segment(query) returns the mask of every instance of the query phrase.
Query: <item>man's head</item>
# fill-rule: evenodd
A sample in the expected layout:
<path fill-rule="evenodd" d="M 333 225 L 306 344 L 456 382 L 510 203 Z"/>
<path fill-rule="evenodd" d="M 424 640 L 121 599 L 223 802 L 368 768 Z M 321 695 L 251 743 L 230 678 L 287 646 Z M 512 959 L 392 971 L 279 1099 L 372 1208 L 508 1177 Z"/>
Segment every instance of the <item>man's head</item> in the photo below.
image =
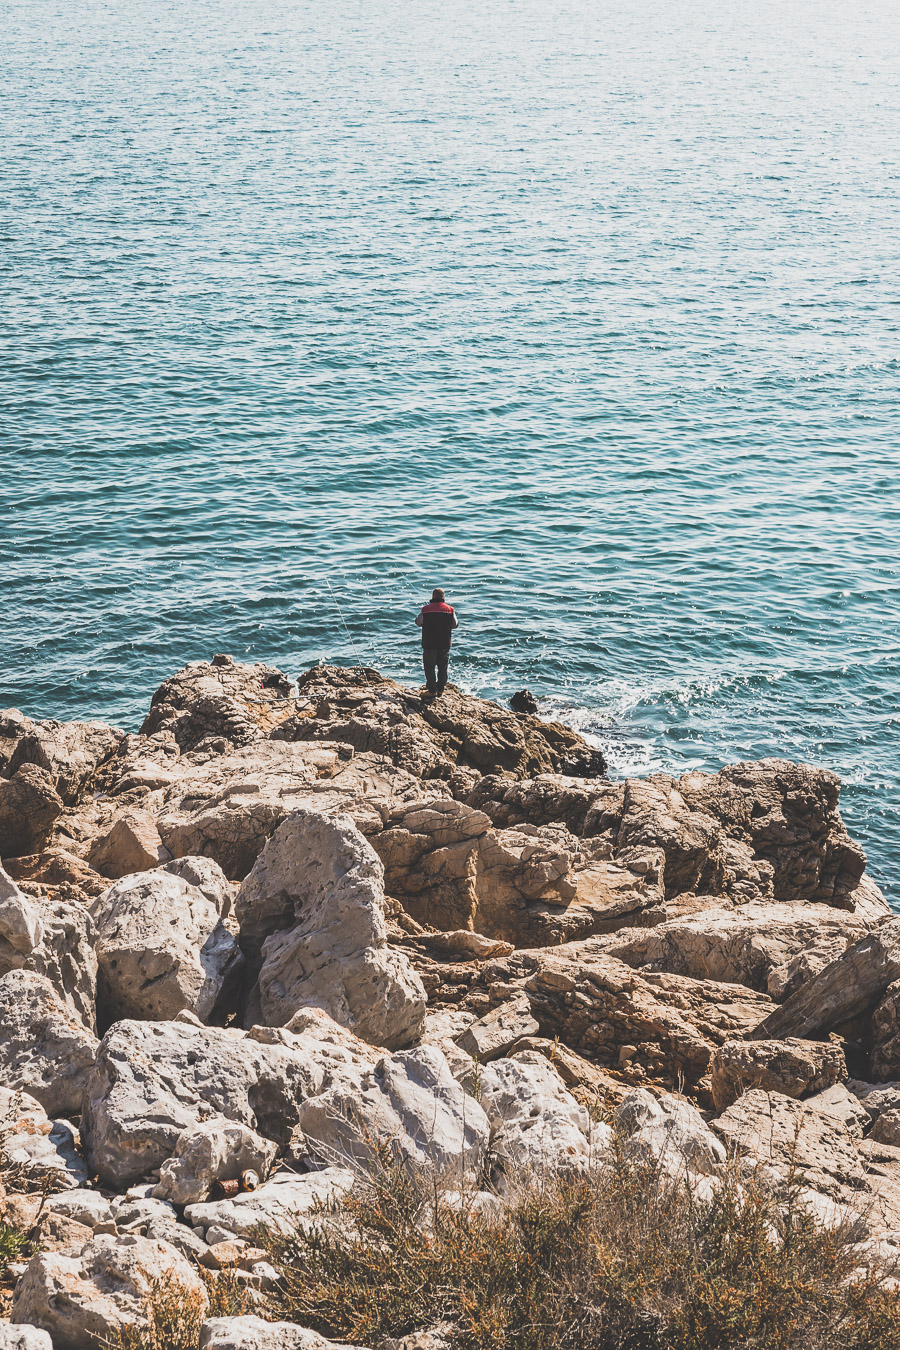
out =
<path fill-rule="evenodd" d="M 432 603 L 444 602 L 445 596 L 443 589 L 435 588 L 432 594 Z"/>

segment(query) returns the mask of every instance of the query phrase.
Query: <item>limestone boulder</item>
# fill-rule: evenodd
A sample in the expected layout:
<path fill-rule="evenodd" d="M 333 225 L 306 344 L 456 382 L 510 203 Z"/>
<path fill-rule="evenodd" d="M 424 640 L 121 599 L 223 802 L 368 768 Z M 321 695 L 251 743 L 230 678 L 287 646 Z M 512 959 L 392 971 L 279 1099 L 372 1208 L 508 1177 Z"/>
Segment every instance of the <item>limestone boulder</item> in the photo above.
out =
<path fill-rule="evenodd" d="M 64 809 L 64 803 L 46 770 L 32 764 L 24 764 L 9 778 L 0 778 L 0 858 L 11 858 L 34 853 L 46 842 L 51 828 Z"/>
<path fill-rule="evenodd" d="M 480 1063 L 485 1064 L 504 1055 L 522 1038 L 535 1035 L 539 1029 L 538 1021 L 532 1015 L 527 996 L 521 995 L 504 1003 L 471 1024 L 455 1039 L 462 1050 Z"/>
<path fill-rule="evenodd" d="M 167 1243 L 131 1236 L 98 1235 L 92 1238 L 77 1257 L 41 1252 L 33 1256 L 16 1288 L 12 1308 L 12 1323 L 35 1325 L 49 1332 L 55 1350 L 95 1350 L 129 1328 L 146 1326 L 146 1298 L 158 1282 L 165 1281 L 182 1289 L 201 1308 L 209 1307 L 205 1285 L 188 1261 Z"/>
<path fill-rule="evenodd" d="M 868 1011 L 880 1002 L 890 985 L 900 978 L 900 919 L 893 919 L 879 926 L 850 945 L 844 953 L 824 967 L 763 1020 L 754 1033 L 754 1039 L 783 1039 L 787 1037 L 806 1037 L 828 1031 Z"/>
<path fill-rule="evenodd" d="M 847 1071 L 843 1048 L 838 1043 L 809 1041 L 794 1038 L 783 1041 L 730 1041 L 716 1049 L 711 1062 L 711 1088 L 716 1109 L 722 1112 L 751 1087 L 796 1098 L 801 1098 L 821 1091 L 846 1079 Z"/>
<path fill-rule="evenodd" d="M 175 1022 L 120 1021 L 103 1038 L 87 1084 L 81 1133 L 91 1170 L 108 1186 L 123 1188 L 140 1180 L 173 1155 L 182 1132 L 215 1115 L 244 1125 L 280 1145 L 285 1145 L 298 1121 L 301 1100 L 321 1089 L 324 1074 L 308 1053 L 282 1044 L 262 1044 L 239 1032 Z"/>
<path fill-rule="evenodd" d="M 12 970 L 27 970 L 46 977 L 63 1000 L 88 1028 L 93 1028 L 96 1016 L 95 1002 L 97 973 L 97 962 L 94 950 L 95 932 L 93 922 L 82 906 L 59 900 L 52 901 L 24 894 L 0 868 L 0 976 Z"/>
<path fill-rule="evenodd" d="M 354 1350 L 354 1347 L 338 1345 L 315 1332 L 292 1323 L 264 1321 L 255 1315 L 246 1315 L 238 1317 L 213 1318 L 204 1323 L 200 1333 L 199 1350 Z"/>
<path fill-rule="evenodd" d="M 114 1213 L 109 1201 L 98 1191 L 87 1189 L 76 1189 L 46 1197 L 44 1207 L 46 1211 L 75 1221 L 93 1230 L 99 1227 L 110 1229 L 114 1221 Z"/>
<path fill-rule="evenodd" d="M 852 1200 L 855 1193 L 867 1191 L 866 1170 L 863 1159 L 848 1128 L 833 1116 L 816 1110 L 815 1106 L 778 1093 L 769 1093 L 755 1088 L 746 1092 L 712 1123 L 712 1127 L 730 1148 L 767 1168 L 784 1182 L 794 1177 L 798 1184 L 838 1201 Z"/>
<path fill-rule="evenodd" d="M 257 990 L 251 996 L 251 1007 L 257 1000 L 263 1022 L 283 1026 L 302 1006 L 316 1006 L 369 1042 L 391 1047 L 407 1044 L 420 1032 L 426 1002 L 424 988 L 405 955 L 388 948 L 384 906 L 383 870 L 376 854 L 349 817 L 331 817 L 307 810 L 295 813 L 275 831 L 240 890 L 235 908 L 248 957 L 258 963 Z"/>
<path fill-rule="evenodd" d="M 203 1121 L 179 1135 L 174 1154 L 160 1167 L 160 1178 L 153 1195 L 181 1206 L 205 1200 L 214 1182 L 240 1179 L 243 1173 L 251 1169 L 262 1181 L 267 1176 L 278 1149 L 275 1144 L 239 1122 L 226 1119 Z"/>
<path fill-rule="evenodd" d="M 215 904 L 198 888 L 162 869 L 123 877 L 93 902 L 91 908 L 97 931 L 96 949 L 99 968 L 99 997 L 107 1022 L 129 1017 L 150 1020 L 169 1020 L 186 1008 L 203 1020 L 209 1019 L 227 983 L 234 980 L 243 963 L 235 938 L 221 921 Z"/>
<path fill-rule="evenodd" d="M 842 905 L 861 879 L 865 866 L 865 853 L 848 835 L 838 810 L 840 781 L 837 775 L 826 770 L 773 758 L 730 765 L 714 775 L 694 772 L 682 776 L 677 789 L 688 806 L 711 817 L 727 835 L 748 845 L 756 861 L 771 867 L 773 897 L 781 901 L 811 900 Z"/>
<path fill-rule="evenodd" d="M 248 1240 L 262 1227 L 279 1234 L 287 1235 L 300 1224 L 313 1221 L 323 1207 L 334 1205 L 350 1192 L 355 1178 L 354 1172 L 346 1168 L 329 1167 L 305 1174 L 279 1171 L 255 1191 L 241 1193 L 232 1198 L 187 1205 L 184 1218 L 192 1227 L 206 1230 L 217 1229 Z"/>
<path fill-rule="evenodd" d="M 341 1084 L 302 1104 L 299 1121 L 311 1160 L 367 1168 L 380 1163 L 382 1149 L 415 1172 L 467 1183 L 477 1178 L 484 1164 L 490 1129 L 483 1109 L 454 1078 L 442 1053 L 432 1045 L 382 1058 L 372 1069 L 361 1072 L 357 1085 Z"/>
<path fill-rule="evenodd" d="M 494 1129 L 495 1182 L 503 1191 L 527 1182 L 529 1177 L 540 1177 L 557 1172 L 583 1169 L 602 1160 L 611 1140 L 611 1131 L 608 1126 L 594 1124 L 587 1111 L 566 1089 L 559 1075 L 546 1058 L 538 1053 L 528 1052 L 511 1059 L 498 1059 L 484 1067 L 479 1084 L 479 1098 Z"/>
<path fill-rule="evenodd" d="M 7 1323 L 0 1323 L 0 1350 L 54 1350 L 53 1344 L 47 1332 L 34 1326 L 26 1325 L 14 1326 Z"/>
<path fill-rule="evenodd" d="M 727 874 L 723 832 L 717 821 L 702 809 L 692 809 L 673 782 L 662 774 L 644 780 L 629 779 L 625 784 L 621 815 L 616 836 L 616 848 L 660 849 L 665 857 L 666 894 L 671 895 L 687 892 L 713 894 L 725 892 Z"/>
<path fill-rule="evenodd" d="M 164 870 L 181 879 L 201 892 L 214 906 L 219 916 L 224 919 L 231 915 L 238 887 L 227 879 L 221 867 L 211 858 L 187 855 L 165 863 Z"/>
<path fill-rule="evenodd" d="M 169 860 L 171 856 L 161 841 L 153 814 L 136 808 L 117 816 L 109 830 L 96 841 L 89 854 L 89 862 L 100 874 L 108 878 L 115 879 L 154 868 Z"/>
<path fill-rule="evenodd" d="M 17 739 L 5 771 L 11 777 L 23 768 L 37 768 L 45 773 L 64 803 L 71 804 L 75 802 L 90 779 L 102 764 L 114 755 L 124 738 L 125 732 L 98 722 L 64 722 L 51 720 L 31 722 Z"/>
<path fill-rule="evenodd" d="M 900 979 L 896 979 L 887 987 L 872 1016 L 872 1047 L 870 1057 L 870 1068 L 872 1076 L 879 1081 L 889 1081 L 900 1077 Z"/>
<path fill-rule="evenodd" d="M 496 830 L 487 814 L 457 800 L 439 799 L 397 808 L 384 830 L 372 837 L 372 844 L 384 864 L 387 889 L 417 922 L 445 929 L 473 929 L 486 936 L 519 945 L 555 944 L 575 937 L 617 929 L 658 906 L 663 898 L 660 852 L 636 851 L 612 861 L 606 841 L 577 838 L 561 825 L 525 825 Z"/>
<path fill-rule="evenodd" d="M 80 1152 L 78 1136 L 66 1120 L 48 1120 L 45 1116 L 37 1117 L 28 1107 L 24 1114 L 13 1119 L 4 1133 L 3 1140 L 4 1157 L 7 1163 L 21 1170 L 31 1188 L 57 1191 L 80 1189 L 88 1183 L 88 1171 Z"/>
<path fill-rule="evenodd" d="M 46 977 L 19 968 L 0 977 L 0 1076 L 9 1090 L 23 1090 L 39 1101 L 50 1116 L 80 1116 L 87 1076 L 94 1063 L 99 1042 L 62 999 Z"/>
<path fill-rule="evenodd" d="M 710 1129 L 696 1108 L 685 1099 L 669 1093 L 657 1098 L 644 1089 L 635 1089 L 625 1096 L 616 1111 L 616 1118 L 625 1138 L 625 1151 L 628 1156 L 650 1162 L 674 1176 L 714 1174 L 718 1166 L 725 1161 L 726 1151 L 720 1140 Z"/>

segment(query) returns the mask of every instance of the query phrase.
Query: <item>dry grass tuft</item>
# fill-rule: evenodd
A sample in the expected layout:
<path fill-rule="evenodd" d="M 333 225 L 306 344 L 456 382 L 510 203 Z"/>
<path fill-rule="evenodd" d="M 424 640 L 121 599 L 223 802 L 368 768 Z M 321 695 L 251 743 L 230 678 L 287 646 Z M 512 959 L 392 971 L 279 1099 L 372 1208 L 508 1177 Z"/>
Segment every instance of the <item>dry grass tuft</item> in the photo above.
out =
<path fill-rule="evenodd" d="M 171 1276 L 160 1278 L 145 1297 L 142 1322 L 119 1329 L 106 1344 L 110 1350 L 197 1350 L 202 1325 L 207 1318 L 242 1315 L 250 1309 L 247 1288 L 239 1283 L 231 1272 L 221 1272 L 217 1277 L 198 1267 L 198 1272 L 204 1280 L 208 1297 L 208 1304 L 197 1291 L 187 1289 Z"/>
<path fill-rule="evenodd" d="M 522 1195 L 500 1219 L 452 1209 L 396 1168 L 379 1172 L 313 1228 L 271 1243 L 271 1255 L 284 1276 L 277 1314 L 340 1340 L 368 1344 L 442 1322 L 453 1326 L 452 1343 L 461 1350 L 881 1350 L 900 1345 L 900 1296 L 884 1283 L 885 1270 L 862 1275 L 857 1269 L 853 1231 L 824 1232 L 795 1200 L 781 1206 L 763 1189 L 729 1176 L 713 1200 L 701 1204 L 684 1185 L 650 1166 L 622 1160 L 591 1177 L 548 1182 Z"/>

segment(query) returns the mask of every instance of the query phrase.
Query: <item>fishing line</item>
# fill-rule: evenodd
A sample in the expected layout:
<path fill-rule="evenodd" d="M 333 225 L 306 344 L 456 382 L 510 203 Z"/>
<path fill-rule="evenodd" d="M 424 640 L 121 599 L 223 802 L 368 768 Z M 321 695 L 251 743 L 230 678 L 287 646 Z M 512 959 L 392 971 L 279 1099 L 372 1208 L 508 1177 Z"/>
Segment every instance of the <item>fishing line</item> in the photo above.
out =
<path fill-rule="evenodd" d="M 342 611 L 332 587 L 329 579 L 327 576 L 323 578 L 327 586 L 333 603 L 337 611 L 357 666 L 362 671 L 366 683 L 369 684 L 370 682 L 366 669 L 362 662 L 343 615 Z"/>

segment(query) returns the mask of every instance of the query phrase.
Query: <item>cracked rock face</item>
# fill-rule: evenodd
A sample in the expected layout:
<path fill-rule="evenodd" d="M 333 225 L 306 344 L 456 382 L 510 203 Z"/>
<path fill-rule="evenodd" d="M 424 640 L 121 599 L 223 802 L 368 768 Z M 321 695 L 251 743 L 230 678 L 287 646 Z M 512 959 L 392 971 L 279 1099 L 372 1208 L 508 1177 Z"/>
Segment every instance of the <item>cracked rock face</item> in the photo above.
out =
<path fill-rule="evenodd" d="M 40 1102 L 50 1116 L 80 1116 L 87 1077 L 93 1065 L 99 1043 L 63 1001 L 47 978 L 32 971 L 14 970 L 0 978 L 0 1076 L 8 1089 L 24 1091 Z"/>
<path fill-rule="evenodd" d="M 388 948 L 384 909 L 383 869 L 376 854 L 349 817 L 327 817 L 311 810 L 296 812 L 276 830 L 238 894 L 235 910 L 246 951 L 258 964 L 257 986 L 250 996 L 251 1009 L 258 1003 L 262 1021 L 269 1025 L 285 1025 L 302 1006 L 317 1006 L 368 1042 L 394 1048 L 410 1043 L 420 1031 L 425 1008 L 425 991 L 405 956 Z"/>
<path fill-rule="evenodd" d="M 307 1054 L 282 1045 L 259 1043 L 238 1032 L 174 1022 L 160 1023 L 127 1021 L 116 1023 L 101 1041 L 95 1066 L 88 1076 L 81 1133 L 89 1166 L 107 1185 L 128 1187 L 174 1154 L 181 1132 L 217 1115 L 244 1125 L 283 1146 L 299 1118 L 300 1102 L 321 1086 L 323 1073 Z"/>
<path fill-rule="evenodd" d="M 186 1008 L 204 1022 L 210 1017 L 227 982 L 236 978 L 243 961 L 235 938 L 221 921 L 216 905 L 199 888 L 163 869 L 123 877 L 93 902 L 91 908 L 97 931 L 96 950 L 99 969 L 99 996 L 106 1024 L 128 1017 L 161 1021 L 170 1020 Z"/>

